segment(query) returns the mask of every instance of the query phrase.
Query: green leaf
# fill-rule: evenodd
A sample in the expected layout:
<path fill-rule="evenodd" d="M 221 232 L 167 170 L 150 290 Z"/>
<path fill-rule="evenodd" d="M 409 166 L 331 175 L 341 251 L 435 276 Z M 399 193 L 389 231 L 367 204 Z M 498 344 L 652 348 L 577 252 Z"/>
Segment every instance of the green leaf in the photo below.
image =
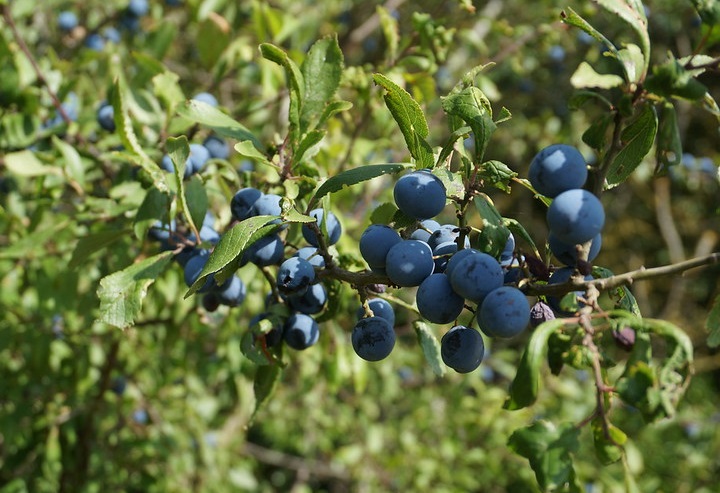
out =
<path fill-rule="evenodd" d="M 333 35 L 319 40 L 312 45 L 301 67 L 305 86 L 304 98 L 302 102 L 300 120 L 301 130 L 311 129 L 315 127 L 315 123 L 320 119 L 327 105 L 334 96 L 339 86 L 343 71 L 344 61 L 343 54 L 338 44 L 337 36 Z"/>
<path fill-rule="evenodd" d="M 148 288 L 164 270 L 171 260 L 173 256 L 172 252 L 166 251 L 152 257 L 147 258 L 128 267 L 122 271 L 116 272 L 101 279 L 97 293 L 100 300 L 100 310 L 99 321 L 124 329 L 134 324 L 137 316 L 141 313 L 142 303 Z"/>
<path fill-rule="evenodd" d="M 638 116 L 622 130 L 621 139 L 623 146 L 611 164 L 607 177 L 609 186 L 613 186 L 624 182 L 642 161 L 652 147 L 658 127 L 658 120 L 654 107 L 648 103 L 643 106 Z"/>
<path fill-rule="evenodd" d="M 337 113 L 349 110 L 354 105 L 350 102 L 341 100 L 342 101 L 332 101 L 327 104 L 324 108 L 317 125 L 319 127 L 323 126 L 329 119 Z"/>
<path fill-rule="evenodd" d="M 574 470 L 571 454 L 577 451 L 579 446 L 578 439 L 581 430 L 570 423 L 565 423 L 557 427 L 552 423 L 545 421 L 537 421 L 528 427 L 517 430 L 511 435 L 508 441 L 508 446 L 516 453 L 528 459 L 542 491 L 553 491 L 563 487 L 574 478 Z"/>
<path fill-rule="evenodd" d="M 18 176 L 28 177 L 43 176 L 50 174 L 60 175 L 61 171 L 58 167 L 46 165 L 41 161 L 37 157 L 31 150 L 23 150 L 6 154 L 3 159 L 5 165 L 10 172 Z"/>
<path fill-rule="evenodd" d="M 580 89 L 583 88 L 593 88 L 608 89 L 621 86 L 624 82 L 623 78 L 614 74 L 600 74 L 593 69 L 587 62 L 582 61 L 571 77 L 570 81 L 573 87 Z"/>
<path fill-rule="evenodd" d="M 208 209 L 209 204 L 206 187 L 200 178 L 195 173 L 186 184 L 184 192 L 189 213 L 192 218 L 192 222 L 199 230 L 202 226 Z"/>
<path fill-rule="evenodd" d="M 712 307 L 705 322 L 705 326 L 709 333 L 707 343 L 710 348 L 714 348 L 720 346 L 720 294 L 715 299 Z"/>
<path fill-rule="evenodd" d="M 495 186 L 495 187 L 508 193 L 510 193 L 510 181 L 519 174 L 510 169 L 506 164 L 496 160 L 482 162 L 479 175 Z"/>
<path fill-rule="evenodd" d="M 305 95 L 305 83 L 303 75 L 295 62 L 280 48 L 269 43 L 261 43 L 260 48 L 262 56 L 266 59 L 274 62 L 284 68 L 288 82 L 290 93 L 290 98 L 289 121 L 291 134 L 294 135 L 302 128 L 300 122 L 301 107 L 304 103 Z"/>
<path fill-rule="evenodd" d="M 720 2 L 713 0 L 690 0 L 704 24 L 711 26 L 713 26 L 720 23 Z"/>
<path fill-rule="evenodd" d="M 678 97 L 692 101 L 699 101 L 703 99 L 708 91 L 707 87 L 695 78 L 695 71 L 686 69 L 681 62 L 669 54 L 668 59 L 665 63 L 653 66 L 652 74 L 646 79 L 645 88 L 649 91 L 666 98 Z"/>
<path fill-rule="evenodd" d="M 469 126 L 471 127 L 474 137 L 475 143 L 475 148 L 474 161 L 481 162 L 486 149 L 492 135 L 497 127 L 496 123 L 492 120 L 492 108 L 490 102 L 483 92 L 477 87 L 471 86 L 463 89 L 459 92 L 453 93 L 442 99 L 442 105 L 443 109 L 448 115 L 459 118 Z"/>
<path fill-rule="evenodd" d="M 231 39 L 230 26 L 227 20 L 215 12 L 211 12 L 198 26 L 198 31 L 194 38 L 199 60 L 207 68 L 213 67 L 229 44 Z"/>
<path fill-rule="evenodd" d="M 164 103 L 171 113 L 174 113 L 177 106 L 185 100 L 185 96 L 182 91 L 178 82 L 179 80 L 179 76 L 173 72 L 165 71 L 152 77 L 152 82 L 155 95 Z"/>
<path fill-rule="evenodd" d="M 477 249 L 494 257 L 498 257 L 504 248 L 510 233 L 502 217 L 495 207 L 491 199 L 485 194 L 480 193 L 473 201 L 482 221 L 482 228 L 478 240 Z"/>
<path fill-rule="evenodd" d="M 130 230 L 111 230 L 109 231 L 103 231 L 80 238 L 73 252 L 68 268 L 73 269 L 85 263 L 92 254 L 101 250 L 121 239 L 126 237 L 130 234 Z"/>
<path fill-rule="evenodd" d="M 433 166 L 434 159 L 432 149 L 425 139 L 429 134 L 429 128 L 422 109 L 409 93 L 382 74 L 377 73 L 372 76 L 375 83 L 385 89 L 384 100 L 393 117 L 399 126 L 411 156 L 416 160 L 418 168 L 427 168 Z"/>
<path fill-rule="evenodd" d="M 257 368 L 253 384 L 253 388 L 255 396 L 255 413 L 257 413 L 265 403 L 269 400 L 281 379 L 282 373 L 282 367 L 278 364 L 262 365 Z"/>
<path fill-rule="evenodd" d="M 651 45 L 648 30 L 648 24 L 644 9 L 641 1 L 637 0 L 592 0 L 596 3 L 604 8 L 611 13 L 621 18 L 631 26 L 638 36 L 640 40 L 640 51 L 642 52 L 643 64 L 637 72 L 637 77 L 629 77 L 629 80 L 635 82 L 643 80 L 649 64 L 651 49 Z"/>
<path fill-rule="evenodd" d="M 657 170 L 661 172 L 666 172 L 672 166 L 680 164 L 682 160 L 682 143 L 678 124 L 677 113 L 674 106 L 671 102 L 665 102 L 660 113 L 658 133 L 656 141 L 656 157 L 658 164 Z"/>
<path fill-rule="evenodd" d="M 251 132 L 244 126 L 218 109 L 201 101 L 189 100 L 183 105 L 178 106 L 177 111 L 178 115 L 209 128 L 220 135 L 240 141 L 250 141 L 258 149 L 262 151 L 264 147 Z"/>
<path fill-rule="evenodd" d="M 166 142 L 166 149 L 173 163 L 175 180 L 177 193 L 180 203 L 181 210 L 189 222 L 192 230 L 198 230 L 198 223 L 196 223 L 188 205 L 187 195 L 185 191 L 184 176 L 190 150 L 187 139 L 184 135 L 176 138 L 172 137 L 168 138 Z"/>
<path fill-rule="evenodd" d="M 295 150 L 293 157 L 293 167 L 302 162 L 306 153 L 322 141 L 326 133 L 324 130 L 312 130 L 304 136 Z M 313 155 L 317 153 L 317 149 L 311 153 Z"/>
<path fill-rule="evenodd" d="M 244 157 L 258 161 L 264 164 L 270 166 L 274 165 L 268 160 L 267 156 L 260 151 L 253 143 L 252 141 L 246 140 L 235 144 L 234 148 L 238 153 Z"/>
<path fill-rule="evenodd" d="M 126 97 L 129 91 L 122 77 L 118 77 L 115 82 L 112 92 L 111 101 L 114 112 L 114 120 L 116 128 L 116 132 L 125 148 L 130 151 L 138 158 L 137 162 L 148 174 L 157 188 L 162 191 L 167 191 L 167 187 L 164 174 L 156 163 L 152 161 L 143 149 L 138 140 L 133 128 L 132 120 L 129 116 L 127 106 Z"/>
<path fill-rule="evenodd" d="M 383 203 L 376 207 L 372 212 L 370 216 L 370 220 L 372 224 L 383 224 L 387 225 L 391 223 L 394 215 L 398 210 L 397 206 L 393 203 Z"/>
<path fill-rule="evenodd" d="M 618 287 L 608 290 L 608 294 L 615 303 L 616 308 L 629 312 L 638 317 L 642 316 L 639 306 L 633 294 L 627 286 L 618 286 Z M 593 277 L 597 279 L 600 278 L 609 278 L 615 275 L 614 273 L 608 269 L 597 266 L 593 266 Z"/>
<path fill-rule="evenodd" d="M 65 175 L 71 180 L 75 182 L 82 188 L 85 184 L 85 172 L 80 155 L 73 146 L 53 135 L 52 140 L 53 144 L 60 152 L 63 158 Z"/>
<path fill-rule="evenodd" d="M 242 255 L 248 246 L 257 240 L 277 229 L 279 224 L 269 224 L 280 216 L 263 215 L 251 217 L 234 225 L 231 229 L 222 235 L 220 240 L 209 257 L 207 262 L 199 277 L 186 293 L 185 298 L 190 296 L 203 286 L 207 277 L 232 263 Z"/>
<path fill-rule="evenodd" d="M 147 193 L 136 214 L 134 226 L 134 230 L 136 237 L 140 240 L 144 239 L 147 232 L 150 227 L 155 221 L 160 220 L 164 223 L 169 222 L 168 214 L 172 200 L 171 196 L 167 192 L 162 192 L 153 186 Z"/>
<path fill-rule="evenodd" d="M 446 371 L 446 367 L 442 361 L 441 355 L 440 351 L 441 347 L 439 342 L 429 326 L 424 321 L 417 320 L 413 324 L 418 341 L 422 349 L 426 360 L 435 374 L 440 377 L 444 376 Z"/>
<path fill-rule="evenodd" d="M 532 334 L 522 357 L 515 377 L 511 384 L 508 398 L 504 405 L 504 409 L 516 410 L 528 407 L 536 401 L 539 390 L 539 374 L 550 336 L 562 327 L 565 322 L 561 319 L 553 319 L 542 323 Z"/>
<path fill-rule="evenodd" d="M 611 113 L 603 113 L 596 119 L 593 122 L 582 135 L 582 140 L 589 146 L 600 151 L 604 150 L 608 142 L 607 136 L 608 130 L 614 119 L 613 114 Z"/>
<path fill-rule="evenodd" d="M 389 65 L 393 65 L 397 57 L 400 38 L 398 22 L 396 18 L 392 16 L 388 10 L 382 6 L 376 6 L 376 13 L 379 19 L 381 28 L 386 42 L 385 52 Z"/>
<path fill-rule="evenodd" d="M 622 65 L 628 80 L 634 83 L 639 82 L 644 73 L 646 65 L 646 61 L 641 50 L 637 45 L 630 43 L 620 50 L 618 51 L 617 56 Z"/>
<path fill-rule="evenodd" d="M 517 238 L 521 238 L 529 244 L 533 251 L 535 257 L 540 258 L 540 254 L 532 238 L 523 225 L 518 221 L 514 219 L 508 218 L 503 218 L 503 223 Z"/>
<path fill-rule="evenodd" d="M 310 205 L 316 204 L 325 195 L 337 192 L 345 188 L 386 174 L 395 173 L 407 168 L 412 165 L 401 163 L 393 163 L 391 164 L 382 164 L 362 166 L 344 171 L 329 178 L 320 185 L 310 201 Z"/>
<path fill-rule="evenodd" d="M 591 421 L 591 426 L 595 451 L 597 457 L 603 465 L 609 465 L 622 459 L 624 451 L 622 447 L 627 442 L 627 436 L 623 431 L 608 422 L 606 431 L 604 426 L 602 417 L 596 417 Z"/>
<path fill-rule="evenodd" d="M 562 22 L 579 28 L 607 47 L 614 56 L 617 57 L 618 50 L 613 43 L 570 7 L 569 7 L 561 12 L 561 16 Z"/>

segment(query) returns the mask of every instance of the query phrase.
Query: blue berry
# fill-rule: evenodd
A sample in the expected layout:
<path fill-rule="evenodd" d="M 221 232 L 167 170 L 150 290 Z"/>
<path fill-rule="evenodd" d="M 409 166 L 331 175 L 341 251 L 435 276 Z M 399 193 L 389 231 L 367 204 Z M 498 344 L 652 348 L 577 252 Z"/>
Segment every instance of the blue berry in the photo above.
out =
<path fill-rule="evenodd" d="M 394 284 L 404 287 L 417 286 L 434 271 L 434 262 L 431 248 L 427 243 L 417 240 L 403 240 L 390 248 L 387 255 L 385 268 L 387 275 Z"/>
<path fill-rule="evenodd" d="M 247 260 L 258 266 L 267 266 L 277 264 L 282 260 L 284 253 L 284 245 L 281 238 L 275 232 L 259 239 L 249 246 L 247 250 Z"/>
<path fill-rule="evenodd" d="M 479 324 L 482 331 L 487 335 L 491 337 L 509 338 L 517 335 L 527 328 L 530 321 L 530 306 L 524 294 L 519 289 L 508 286 L 504 286 L 490 292 L 483 301 L 480 309 Z"/>
<path fill-rule="evenodd" d="M 315 267 L 324 268 L 325 264 L 324 258 L 319 253 L 316 247 L 309 246 L 311 247 L 304 247 L 299 249 L 293 256 L 299 257 L 309 261 L 311 265 Z"/>
<path fill-rule="evenodd" d="M 75 13 L 70 11 L 63 11 L 58 14 L 58 26 L 61 30 L 66 31 L 70 31 L 78 26 L 78 19 Z"/>
<path fill-rule="evenodd" d="M 602 204 L 598 198 L 590 192 L 582 189 L 572 189 L 562 193 L 554 199 L 547 212 L 547 220 L 550 231 L 562 241 L 573 245 L 583 243 L 592 239 L 601 232 L 605 219 L 605 214 Z"/>
<path fill-rule="evenodd" d="M 226 306 L 235 307 L 241 305 L 246 296 L 246 289 L 245 285 L 237 275 L 234 275 L 226 286 L 225 285 L 221 288 L 216 289 L 214 293 L 219 303 Z"/>
<path fill-rule="evenodd" d="M 217 159 L 228 159 L 230 155 L 230 148 L 227 142 L 223 139 L 215 135 L 211 135 L 204 140 L 203 144 L 207 149 L 211 157 Z"/>
<path fill-rule="evenodd" d="M 217 99 L 211 94 L 206 92 L 202 92 L 193 96 L 193 100 L 202 102 L 207 104 L 213 107 L 217 107 L 218 103 Z"/>
<path fill-rule="evenodd" d="M 459 373 L 468 373 L 473 371 L 478 368 L 483 358 L 485 350 L 484 342 L 480 333 L 475 329 L 460 325 L 454 327 L 443 336 L 441 340 L 441 358 L 446 365 Z"/>
<path fill-rule="evenodd" d="M 418 310 L 423 317 L 431 322 L 439 324 L 444 324 L 452 322 L 459 316 L 463 309 L 464 305 L 464 299 L 453 291 L 452 287 L 449 280 L 445 274 L 441 273 L 437 273 L 429 276 L 419 285 L 416 295 L 416 301 Z"/>
<path fill-rule="evenodd" d="M 581 153 L 574 147 L 562 144 L 555 144 L 542 149 L 533 159 L 530 165 L 528 177 L 532 185 L 538 193 L 553 198 L 565 191 L 582 187 L 587 178 L 587 168 L 585 160 Z"/>
<path fill-rule="evenodd" d="M 402 241 L 402 239 L 396 231 L 387 225 L 375 224 L 371 224 L 362 234 L 359 241 L 359 248 L 361 254 L 372 270 L 377 268 L 384 269 L 386 264 L 386 257 L 391 247 Z"/>
<path fill-rule="evenodd" d="M 399 209 L 408 216 L 418 219 L 427 219 L 436 216 L 444 209 L 446 200 L 446 190 L 441 180 L 430 172 L 424 171 L 415 171 L 404 175 L 397 181 L 394 187 L 394 200 Z"/>
<path fill-rule="evenodd" d="M 310 315 L 319 313 L 324 307 L 328 299 L 328 294 L 326 289 L 322 283 L 317 283 L 308 287 L 306 291 L 301 294 L 294 294 L 286 297 L 286 301 L 291 309 L 298 312 Z"/>
<path fill-rule="evenodd" d="M 354 350 L 358 356 L 367 361 L 378 361 L 387 357 L 392 351 L 394 347 L 396 338 L 395 333 L 391 324 L 383 318 L 375 316 L 363 318 L 358 321 L 353 329 L 351 339 Z"/>
<path fill-rule="evenodd" d="M 305 292 L 310 284 L 315 280 L 315 272 L 313 267 L 308 260 L 297 257 L 291 257 L 283 262 L 280 267 L 277 276 L 277 287 L 281 293 L 292 294 L 301 294 Z"/>
<path fill-rule="evenodd" d="M 566 243 L 560 240 L 551 232 L 548 237 L 548 244 L 551 251 L 555 257 L 566 265 L 574 267 L 577 262 L 577 253 L 576 246 L 572 244 Z M 602 245 L 602 236 L 599 232 L 594 238 L 590 247 L 588 258 L 588 261 L 593 261 L 598 255 Z"/>
<path fill-rule="evenodd" d="M 327 245 L 334 245 L 340 238 L 342 232 L 342 228 L 336 216 L 331 212 L 324 213 L 323 209 L 319 208 L 311 211 L 309 215 L 316 219 L 318 227 L 322 230 L 323 220 L 327 220 L 327 224 L 325 228 L 327 232 Z M 318 247 L 319 245 L 318 239 L 316 234 L 307 224 L 303 224 L 301 228 L 302 234 L 306 241 L 313 246 Z"/>
<path fill-rule="evenodd" d="M 315 344 L 319 338 L 319 327 L 317 323 L 311 316 L 300 313 L 295 313 L 288 318 L 284 325 L 283 337 L 287 345 L 292 348 L 298 350 L 303 350 Z"/>
<path fill-rule="evenodd" d="M 261 191 L 252 187 L 248 187 L 240 190 L 234 195 L 231 201 L 231 212 L 234 218 L 240 221 L 242 221 L 256 214 L 254 206 L 258 199 L 263 195 Z"/>
<path fill-rule="evenodd" d="M 373 316 L 382 318 L 388 321 L 391 326 L 394 326 L 395 322 L 395 315 L 391 304 L 383 298 L 372 298 L 367 301 L 369 307 L 373 314 Z M 362 305 L 356 310 L 356 316 L 359 320 L 365 316 L 365 311 Z"/>
<path fill-rule="evenodd" d="M 450 281 L 455 292 L 464 298 L 475 302 L 480 303 L 489 292 L 502 286 L 504 281 L 504 274 L 500 265 L 496 259 L 486 253 L 478 252 L 480 253 L 468 255 L 461 259 L 452 270 Z"/>

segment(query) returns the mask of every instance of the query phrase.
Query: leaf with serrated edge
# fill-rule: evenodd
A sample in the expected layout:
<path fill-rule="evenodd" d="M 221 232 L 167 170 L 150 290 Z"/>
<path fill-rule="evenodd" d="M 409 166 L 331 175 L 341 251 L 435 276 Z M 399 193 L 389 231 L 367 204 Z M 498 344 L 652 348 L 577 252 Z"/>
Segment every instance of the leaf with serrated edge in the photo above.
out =
<path fill-rule="evenodd" d="M 234 147 L 235 149 L 241 156 L 256 160 L 268 166 L 272 166 L 272 163 L 268 160 L 267 156 L 257 149 L 252 142 L 253 141 L 246 141 L 248 140 L 237 143 Z"/>
<path fill-rule="evenodd" d="M 394 119 L 399 126 L 411 155 L 417 162 L 419 168 L 433 167 L 434 159 L 432 149 L 425 139 L 429 134 L 429 128 L 423 112 L 419 105 L 408 92 L 383 75 L 377 73 L 372 76 L 375 83 L 385 89 L 384 100 Z"/>
<path fill-rule="evenodd" d="M 135 318 L 141 313 L 142 303 L 148 288 L 164 270 L 173 257 L 173 252 L 167 251 L 152 257 L 147 258 L 124 269 L 102 278 L 97 293 L 100 300 L 100 312 L 99 321 L 123 329 L 135 324 Z"/>
<path fill-rule="evenodd" d="M 223 268 L 235 260 L 255 241 L 276 229 L 280 225 L 272 225 L 266 228 L 270 222 L 280 218 L 279 216 L 267 215 L 251 217 L 235 225 L 221 236 L 220 240 L 209 257 L 207 262 L 196 281 L 185 294 L 186 299 L 203 286 L 207 277 Z"/>
<path fill-rule="evenodd" d="M 439 342 L 428 325 L 423 322 L 418 320 L 413 323 L 418 341 L 422 349 L 426 360 L 435 374 L 440 377 L 444 376 L 446 372 L 446 368 L 441 358 L 441 347 Z"/>
<path fill-rule="evenodd" d="M 644 79 L 645 74 L 649 66 L 651 46 L 648 30 L 648 22 L 641 2 L 618 0 L 592 0 L 596 3 L 622 19 L 630 25 L 639 37 L 641 42 L 641 49 L 644 65 L 638 73 L 638 77 L 630 80 L 636 81 Z"/>
<path fill-rule="evenodd" d="M 544 355 L 547 348 L 550 335 L 561 328 L 564 324 L 563 319 L 554 319 L 542 323 L 532 334 L 520 362 L 516 375 L 511 384 L 508 398 L 504 405 L 504 409 L 515 410 L 527 407 L 534 403 L 537 398 L 539 390 L 539 377 L 540 367 L 544 359 Z"/>
<path fill-rule="evenodd" d="M 312 45 L 301 67 L 304 78 L 305 90 L 305 96 L 302 102 L 301 115 L 301 124 L 304 129 L 314 128 L 313 123 L 320 118 L 325 107 L 335 94 L 339 86 L 343 71 L 344 61 L 343 55 L 338 43 L 337 36 L 331 36 L 319 40 Z"/>

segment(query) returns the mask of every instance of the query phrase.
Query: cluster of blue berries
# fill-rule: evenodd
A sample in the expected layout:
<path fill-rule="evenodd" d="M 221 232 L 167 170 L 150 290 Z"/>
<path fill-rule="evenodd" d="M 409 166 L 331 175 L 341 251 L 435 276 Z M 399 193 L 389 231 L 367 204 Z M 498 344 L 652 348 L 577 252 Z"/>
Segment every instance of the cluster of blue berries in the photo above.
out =
<path fill-rule="evenodd" d="M 524 294 L 516 286 L 505 286 L 505 267 L 511 265 L 515 243 L 512 234 L 508 239 L 506 247 L 499 259 L 470 247 L 469 239 L 453 224 L 440 224 L 432 219 L 444 209 L 446 201 L 445 187 L 439 178 L 425 169 L 406 174 L 399 179 L 394 188 L 395 203 L 402 213 L 417 220 L 418 227 L 404 236 L 388 225 L 372 224 L 362 234 L 359 245 L 361 254 L 373 272 L 387 276 L 391 284 L 400 287 L 418 287 L 415 295 L 418 313 L 431 323 L 444 324 L 455 322 L 469 303 L 476 305 L 475 314 L 481 331 L 487 336 L 506 338 L 520 334 L 529 324 L 530 306 Z M 456 325 L 441 339 L 441 356 L 447 365 L 459 372 L 471 372 L 480 365 L 484 352 L 483 338 L 476 329 L 462 325 Z M 395 340 L 392 323 L 377 314 L 374 307 L 369 305 L 372 316 L 361 318 L 354 329 L 352 340 L 356 353 L 362 358 L 374 361 L 390 355 Z"/>
<path fill-rule="evenodd" d="M 563 144 L 554 144 L 543 149 L 533 158 L 529 170 L 529 180 L 537 192 L 553 200 L 547 212 L 547 221 L 549 226 L 548 245 L 553 255 L 565 265 L 554 272 L 549 279 L 549 284 L 560 284 L 569 280 L 577 269 L 588 275 L 587 262 L 592 262 L 598 255 L 602 244 L 601 231 L 604 225 L 605 215 L 602 203 L 594 194 L 581 188 L 585 184 L 588 174 L 586 161 L 575 147 Z M 561 309 L 559 300 L 553 297 L 547 297 L 551 308 L 562 315 L 570 314 Z M 587 242 L 591 242 L 586 262 L 580 262 L 579 254 L 581 246 Z M 537 314 L 541 318 L 540 310 L 548 311 L 541 305 Z M 585 280 L 591 280 L 592 276 L 586 275 Z"/>

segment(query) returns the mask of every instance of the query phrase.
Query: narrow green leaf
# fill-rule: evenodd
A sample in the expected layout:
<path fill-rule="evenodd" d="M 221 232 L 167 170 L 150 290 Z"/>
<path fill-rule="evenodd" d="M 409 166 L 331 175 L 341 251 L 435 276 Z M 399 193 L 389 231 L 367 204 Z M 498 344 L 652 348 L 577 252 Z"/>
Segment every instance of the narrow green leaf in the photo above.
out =
<path fill-rule="evenodd" d="M 52 140 L 53 144 L 60 152 L 63 158 L 65 174 L 70 179 L 76 182 L 80 187 L 84 187 L 85 183 L 85 172 L 80 155 L 74 147 L 53 134 Z"/>
<path fill-rule="evenodd" d="M 193 175 L 186 184 L 184 192 L 189 213 L 192 218 L 192 221 L 199 230 L 202 227 L 209 204 L 206 187 L 202 181 L 197 175 Z"/>
<path fill-rule="evenodd" d="M 572 454 L 578 450 L 579 446 L 578 440 L 581 430 L 570 423 L 561 424 L 558 428 L 552 423 L 543 420 L 534 423 L 528 427 L 517 430 L 511 435 L 508 441 L 508 446 L 516 453 L 528 459 L 542 491 L 555 491 L 564 486 L 573 479 L 574 473 Z"/>
<path fill-rule="evenodd" d="M 652 147 L 658 127 L 658 120 L 654 107 L 648 103 L 643 106 L 638 115 L 622 130 L 621 139 L 623 146 L 611 164 L 607 177 L 609 186 L 613 186 L 624 182 L 642 161 Z"/>
<path fill-rule="evenodd" d="M 672 166 L 680 164 L 682 160 L 682 144 L 676 111 L 674 106 L 671 102 L 666 101 L 662 108 L 659 121 L 658 135 L 656 141 L 656 157 L 658 164 L 657 171 L 661 172 L 665 172 Z"/>
<path fill-rule="evenodd" d="M 190 296 L 203 286 L 207 277 L 230 264 L 242 255 L 248 246 L 260 238 L 274 231 L 279 225 L 269 223 L 280 218 L 277 216 L 263 215 L 251 217 L 235 225 L 228 231 L 222 235 L 220 241 L 215 247 L 199 277 L 186 293 L 185 298 Z"/>
<path fill-rule="evenodd" d="M 8 170 L 12 173 L 19 176 L 28 177 L 43 176 L 49 174 L 62 174 L 58 167 L 46 165 L 41 161 L 37 157 L 32 151 L 28 150 L 9 153 L 4 156 L 4 163 Z"/>
<path fill-rule="evenodd" d="M 328 194 L 334 193 L 347 187 L 387 174 L 396 173 L 413 165 L 402 163 L 393 163 L 391 164 L 380 164 L 363 166 L 347 170 L 329 178 L 320 185 L 310 202 L 311 205 L 315 204 L 323 197 Z"/>
<path fill-rule="evenodd" d="M 520 222 L 514 219 L 508 218 L 503 218 L 503 223 L 517 238 L 521 238 L 529 244 L 536 258 L 541 258 L 539 251 L 530 235 L 524 227 Z"/>
<path fill-rule="evenodd" d="M 377 73 L 372 76 L 375 83 L 385 88 L 384 100 L 393 117 L 400 128 L 411 156 L 415 159 L 419 168 L 432 167 L 434 159 L 432 149 L 425 139 L 429 134 L 429 128 L 422 109 L 409 93 L 382 74 Z"/>
<path fill-rule="evenodd" d="M 596 119 L 595 119 L 583 134 L 582 139 L 587 145 L 595 149 L 603 151 L 608 142 L 607 133 L 614 119 L 612 113 L 603 113 Z"/>
<path fill-rule="evenodd" d="M 333 116 L 337 113 L 349 110 L 354 105 L 350 102 L 342 100 L 338 101 L 331 101 L 325 106 L 321 115 L 318 122 L 317 127 L 321 127 Z"/>
<path fill-rule="evenodd" d="M 382 6 L 376 6 L 376 13 L 380 21 L 380 24 L 386 43 L 385 53 L 390 66 L 394 63 L 397 57 L 400 38 L 399 31 L 398 22 L 396 18 L 392 16 L 388 10 Z"/>
<path fill-rule="evenodd" d="M 143 300 L 147 293 L 148 288 L 164 270 L 171 260 L 173 255 L 171 251 L 167 251 L 143 260 L 128 267 L 122 271 L 116 272 L 101 279 L 97 293 L 100 300 L 100 312 L 99 321 L 124 329 L 134 324 L 136 318 L 141 312 Z"/>
<path fill-rule="evenodd" d="M 490 102 L 483 92 L 477 87 L 471 86 L 463 89 L 459 92 L 451 94 L 441 100 L 443 109 L 448 115 L 459 118 L 469 126 L 471 127 L 475 141 L 475 152 L 474 157 L 476 162 L 482 161 L 483 156 L 492 135 L 497 127 L 496 123 L 492 120 L 492 108 Z"/>
<path fill-rule="evenodd" d="M 308 152 L 309 151 L 322 141 L 326 133 L 324 130 L 312 130 L 304 136 L 295 150 L 293 157 L 293 167 L 302 162 Z M 317 153 L 317 150 L 313 151 L 309 157 Z"/>
<path fill-rule="evenodd" d="M 326 106 L 334 96 L 339 86 L 343 71 L 344 63 L 343 54 L 338 44 L 337 35 L 332 35 L 319 40 L 312 45 L 301 67 L 305 86 L 304 98 L 302 102 L 300 120 L 302 130 L 315 128 L 315 124 L 321 117 Z"/>
<path fill-rule="evenodd" d="M 109 231 L 103 231 L 80 238 L 73 252 L 68 268 L 73 269 L 85 263 L 92 254 L 101 250 L 121 239 L 126 237 L 130 234 L 130 230 L 111 230 Z"/>
<path fill-rule="evenodd" d="M 596 457 L 604 465 L 609 465 L 622 459 L 624 451 L 622 447 L 627 440 L 626 434 L 621 430 L 610 423 L 607 423 L 607 432 L 603 424 L 603 418 L 597 417 L 591 421 L 591 426 Z"/>
<path fill-rule="evenodd" d="M 250 141 L 258 149 L 262 151 L 263 147 L 256 137 L 243 125 L 218 109 L 203 102 L 194 100 L 189 100 L 185 104 L 178 106 L 177 111 L 178 115 L 209 128 L 220 135 L 240 141 Z"/>
<path fill-rule="evenodd" d="M 284 68 L 288 82 L 290 93 L 290 99 L 289 120 L 291 133 L 295 135 L 301 128 L 300 118 L 301 108 L 304 103 L 305 95 L 305 83 L 303 75 L 297 65 L 283 50 L 276 46 L 269 43 L 261 43 L 260 48 L 262 56 L 266 59 L 272 61 Z"/>
<path fill-rule="evenodd" d="M 171 137 L 167 139 L 166 144 L 167 151 L 173 163 L 175 180 L 177 193 L 180 203 L 180 208 L 190 224 L 191 229 L 199 229 L 198 225 L 195 221 L 188 205 L 187 195 L 185 191 L 184 176 L 188 158 L 190 151 L 187 139 L 184 135 L 179 137 Z"/>
<path fill-rule="evenodd" d="M 255 412 L 256 414 L 270 398 L 277 387 L 282 375 L 282 367 L 277 363 L 272 365 L 264 365 L 257 368 L 254 380 L 253 386 L 255 397 Z"/>
<path fill-rule="evenodd" d="M 705 322 L 705 326 L 709 333 L 707 343 L 710 348 L 714 348 L 720 346 L 720 294 L 715 299 L 712 307 Z"/>
<path fill-rule="evenodd" d="M 441 345 L 429 326 L 423 321 L 418 320 L 413 323 L 418 341 L 422 349 L 426 360 L 435 374 L 440 377 L 444 376 L 446 371 L 446 367 L 442 361 L 441 354 Z"/>
<path fill-rule="evenodd" d="M 593 69 L 587 62 L 582 61 L 569 80 L 574 87 L 579 89 L 586 88 L 593 88 L 608 89 L 621 86 L 624 82 L 623 78 L 614 74 L 600 74 Z"/>
<path fill-rule="evenodd" d="M 258 161 L 268 166 L 272 166 L 272 163 L 268 160 L 267 156 L 260 151 L 250 140 L 246 140 L 235 144 L 234 149 L 241 155 L 247 158 Z"/>
<path fill-rule="evenodd" d="M 612 42 L 596 29 L 587 21 L 575 11 L 572 8 L 568 7 L 561 12 L 561 16 L 562 22 L 579 28 L 607 47 L 614 56 L 617 57 L 618 50 Z"/>
<path fill-rule="evenodd" d="M 543 323 L 535 329 L 530 338 L 522 357 L 515 377 L 511 384 L 508 398 L 504 405 L 504 409 L 516 410 L 528 407 L 536 401 L 539 390 L 539 375 L 545 352 L 548 345 L 549 337 L 563 326 L 564 322 L 562 319 L 553 319 Z"/>
<path fill-rule="evenodd" d="M 114 112 L 114 120 L 116 128 L 116 132 L 125 148 L 130 151 L 138 158 L 137 162 L 148 174 L 157 188 L 162 191 L 167 191 L 167 187 L 164 174 L 156 163 L 151 160 L 139 143 L 134 131 L 132 121 L 128 113 L 126 97 L 128 93 L 128 89 L 122 77 L 118 77 L 115 82 L 112 92 L 111 101 Z"/>

